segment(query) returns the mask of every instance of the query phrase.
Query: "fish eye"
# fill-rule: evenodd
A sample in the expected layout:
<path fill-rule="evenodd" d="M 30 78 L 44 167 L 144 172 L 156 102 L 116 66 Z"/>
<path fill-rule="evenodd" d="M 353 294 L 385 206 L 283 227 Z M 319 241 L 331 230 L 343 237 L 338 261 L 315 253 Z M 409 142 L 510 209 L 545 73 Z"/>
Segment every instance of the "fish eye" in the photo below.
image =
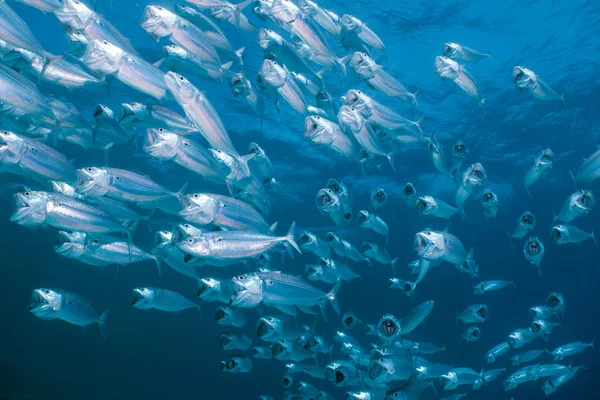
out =
<path fill-rule="evenodd" d="M 192 242 L 193 244 L 193 240 L 194 239 L 191 238 L 187 239 L 187 242 L 191 244 Z"/>
<path fill-rule="evenodd" d="M 96 239 L 92 241 L 97 244 L 98 243 L 100 242 Z"/>
<path fill-rule="evenodd" d="M 108 41 L 104 40 L 103 43 L 104 45 L 108 45 Z"/>
<path fill-rule="evenodd" d="M 239 280 L 244 280 L 245 279 L 243 275 L 241 276 L 239 276 Z"/>
<path fill-rule="evenodd" d="M 25 192 L 25 196 L 30 196 L 30 192 Z"/>
<path fill-rule="evenodd" d="M 71 234 L 74 232 L 70 230 L 67 232 Z"/>
<path fill-rule="evenodd" d="M 87 169 L 88 172 L 91 172 L 92 170 L 91 166 L 90 168 L 89 166 Z"/>
<path fill-rule="evenodd" d="M 45 293 L 48 294 L 51 292 L 47 289 L 46 291 L 45 289 Z"/>
<path fill-rule="evenodd" d="M 184 80 L 183 76 L 181 76 L 179 77 L 180 81 L 183 81 Z"/>

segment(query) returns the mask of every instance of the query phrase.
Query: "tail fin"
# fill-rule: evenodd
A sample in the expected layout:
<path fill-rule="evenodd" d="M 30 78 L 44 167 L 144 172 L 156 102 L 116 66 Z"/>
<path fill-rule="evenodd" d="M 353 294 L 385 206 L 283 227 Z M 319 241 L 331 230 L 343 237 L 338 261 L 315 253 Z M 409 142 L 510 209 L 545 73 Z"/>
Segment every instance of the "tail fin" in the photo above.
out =
<path fill-rule="evenodd" d="M 237 58 L 241 66 L 242 65 L 243 67 L 244 63 L 243 59 L 244 57 L 245 47 L 242 47 L 235 51 L 235 53 Z"/>
<path fill-rule="evenodd" d="M 399 258 L 397 257 L 393 259 L 390 265 L 391 265 L 392 271 L 395 276 L 396 274 L 396 266 Z"/>
<path fill-rule="evenodd" d="M 175 198 L 176 196 L 178 200 L 181 200 L 184 196 L 187 191 L 188 183 L 187 181 L 175 194 Z"/>
<path fill-rule="evenodd" d="M 590 232 L 590 237 L 592 238 L 598 248 L 599 245 L 596 239 L 595 234 L 593 228 L 591 234 Z"/>
<path fill-rule="evenodd" d="M 593 350 L 597 351 L 595 345 L 595 344 L 593 339 L 589 344 L 589 345 Z"/>
<path fill-rule="evenodd" d="M 327 293 L 327 298 L 330 303 L 338 315 L 340 315 L 340 310 L 339 305 L 337 299 L 337 295 L 341 287 L 342 280 L 338 280 L 331 290 Z"/>
<path fill-rule="evenodd" d="M 352 58 L 353 54 L 349 54 L 349 55 L 343 57 L 335 60 L 336 65 L 345 77 L 347 74 L 346 63 Z"/>
<path fill-rule="evenodd" d="M 303 254 L 299 247 L 295 241 L 294 235 L 295 227 L 295 220 L 291 225 L 286 236 L 285 235 L 285 239 L 299 254 Z"/>
<path fill-rule="evenodd" d="M 161 264 L 160 260 L 157 256 L 153 256 L 153 258 L 157 266 L 157 268 L 159 276 L 162 276 Z"/>
<path fill-rule="evenodd" d="M 510 231 L 506 231 L 507 235 L 509 238 L 510 243 L 511 247 L 512 248 L 514 249 L 512 238 L 512 235 L 508 232 Z"/>
<path fill-rule="evenodd" d="M 525 186 L 525 189 L 530 198 L 533 199 L 533 197 L 527 186 Z"/>
<path fill-rule="evenodd" d="M 394 153 L 393 151 L 386 156 L 390 164 L 392 171 L 396 172 L 394 158 Z"/>
<path fill-rule="evenodd" d="M 106 309 L 103 313 L 99 318 L 98 323 L 101 334 L 104 340 L 106 340 L 106 337 L 104 332 L 104 328 L 106 321 L 107 318 L 109 314 L 109 309 Z"/>
<path fill-rule="evenodd" d="M 221 82 L 230 68 L 233 64 L 233 61 L 229 61 L 229 62 L 222 64 L 220 68 L 220 78 Z"/>

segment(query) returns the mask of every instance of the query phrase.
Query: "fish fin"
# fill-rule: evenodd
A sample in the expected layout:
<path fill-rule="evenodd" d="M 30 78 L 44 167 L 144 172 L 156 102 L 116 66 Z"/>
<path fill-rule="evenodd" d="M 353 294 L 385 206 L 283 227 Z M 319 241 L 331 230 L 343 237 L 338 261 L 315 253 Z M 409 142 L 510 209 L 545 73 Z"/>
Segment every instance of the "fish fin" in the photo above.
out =
<path fill-rule="evenodd" d="M 597 351 L 595 345 L 594 340 L 592 340 L 589 344 L 590 347 L 595 351 Z"/>
<path fill-rule="evenodd" d="M 394 157 L 393 159 L 394 153 L 393 151 L 386 156 L 390 164 L 392 171 L 396 172 L 395 166 Z"/>
<path fill-rule="evenodd" d="M 393 259 L 390 265 L 391 265 L 392 270 L 394 275 L 396 275 L 396 267 L 399 257 L 397 257 Z"/>
<path fill-rule="evenodd" d="M 235 51 L 235 54 L 241 66 L 242 65 L 243 67 L 244 63 L 243 60 L 245 53 L 244 55 L 245 50 L 245 46 L 244 46 Z"/>
<path fill-rule="evenodd" d="M 327 298 L 338 315 L 340 314 L 340 310 L 339 305 L 337 299 L 337 294 L 339 291 L 341 287 L 342 280 L 338 280 L 331 290 L 327 293 Z"/>
<path fill-rule="evenodd" d="M 512 238 L 511 233 L 510 235 L 509 231 L 506 231 L 507 235 L 509 238 L 510 243 L 511 247 L 512 248 L 514 249 Z"/>
<path fill-rule="evenodd" d="M 235 5 L 235 6 L 240 12 L 249 5 L 254 3 L 254 0 L 246 0 L 242 2 Z"/>
<path fill-rule="evenodd" d="M 152 65 L 158 68 L 161 67 L 161 66 L 165 60 L 165 58 L 163 58 L 154 63 Z"/>
<path fill-rule="evenodd" d="M 296 243 L 294 238 L 295 224 L 295 220 L 291 225 L 286 236 L 285 235 L 285 239 L 299 254 L 303 254 L 299 247 Z"/>
<path fill-rule="evenodd" d="M 162 272 L 160 259 L 158 257 L 154 256 L 153 257 L 153 258 L 157 266 L 157 268 L 159 276 L 162 276 Z"/>
<path fill-rule="evenodd" d="M 467 259 L 469 260 L 473 260 L 474 259 L 474 255 L 475 247 L 472 247 L 469 251 L 467 255 Z"/>
<path fill-rule="evenodd" d="M 599 245 L 596 239 L 595 234 L 593 228 L 591 234 L 590 232 L 590 237 L 592 238 L 598 248 Z"/>
<path fill-rule="evenodd" d="M 229 62 L 222 64 L 220 68 L 221 75 L 220 77 L 221 83 L 223 78 L 228 71 L 231 66 L 233 65 L 233 61 L 229 61 Z"/>
<path fill-rule="evenodd" d="M 510 284 L 515 288 L 516 288 L 516 284 L 512 281 L 510 281 Z"/>
<path fill-rule="evenodd" d="M 188 182 L 185 182 L 184 184 L 178 191 L 175 195 L 175 197 L 179 200 L 180 200 L 184 197 L 186 192 L 187 192 Z"/>
<path fill-rule="evenodd" d="M 533 199 L 533 197 L 527 186 L 525 186 L 525 189 L 530 198 Z"/>
<path fill-rule="evenodd" d="M 275 233 L 275 231 L 278 225 L 278 222 L 276 222 L 272 224 L 269 229 L 272 233 Z"/>
<path fill-rule="evenodd" d="M 103 313 L 99 318 L 98 323 L 101 334 L 104 340 L 106 340 L 106 337 L 104 332 L 104 328 L 106 321 L 107 318 L 109 314 L 109 309 L 106 309 Z"/>

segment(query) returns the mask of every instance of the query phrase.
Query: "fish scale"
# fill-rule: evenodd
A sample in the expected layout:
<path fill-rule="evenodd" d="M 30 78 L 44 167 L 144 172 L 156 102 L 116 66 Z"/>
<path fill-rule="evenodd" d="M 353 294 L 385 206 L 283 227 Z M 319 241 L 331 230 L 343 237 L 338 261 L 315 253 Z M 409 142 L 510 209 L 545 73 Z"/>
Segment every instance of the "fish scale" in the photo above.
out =
<path fill-rule="evenodd" d="M 126 200 L 133 201 L 149 201 L 174 194 L 149 178 L 143 176 L 129 171 L 112 168 L 108 168 L 109 176 L 109 193 L 121 197 Z"/>

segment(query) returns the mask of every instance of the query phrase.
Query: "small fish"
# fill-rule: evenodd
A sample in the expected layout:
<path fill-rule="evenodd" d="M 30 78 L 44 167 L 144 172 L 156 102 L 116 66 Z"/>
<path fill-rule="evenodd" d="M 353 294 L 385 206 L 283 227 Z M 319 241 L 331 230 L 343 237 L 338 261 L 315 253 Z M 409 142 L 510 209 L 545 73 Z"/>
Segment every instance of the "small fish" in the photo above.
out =
<path fill-rule="evenodd" d="M 351 160 L 355 161 L 359 160 L 358 147 L 342 129 L 338 124 L 318 115 L 310 115 L 304 119 L 304 135 L 314 143 L 321 146 L 326 147 Z"/>
<path fill-rule="evenodd" d="M 450 174 L 455 175 L 461 168 L 464 161 L 468 154 L 468 148 L 463 140 L 457 140 L 452 149 L 452 162 L 449 171 Z"/>
<path fill-rule="evenodd" d="M 198 129 L 185 117 L 178 113 L 160 105 L 152 104 L 146 104 L 139 102 L 130 102 L 128 103 L 122 103 L 123 113 L 118 123 L 124 127 L 131 129 L 144 129 L 153 128 L 157 129 L 162 128 L 165 130 L 181 135 L 186 135 L 198 132 Z"/>
<path fill-rule="evenodd" d="M 453 60 L 474 63 L 486 58 L 491 58 L 491 55 L 488 53 L 480 53 L 468 47 L 452 42 L 448 42 L 443 45 L 443 55 Z"/>
<path fill-rule="evenodd" d="M 558 361 L 562 360 L 566 357 L 583 352 L 588 348 L 595 350 L 594 341 L 589 342 L 591 343 L 576 342 L 570 343 L 559 347 L 554 350 L 550 353 L 554 358 L 554 361 Z"/>
<path fill-rule="evenodd" d="M 380 188 L 375 190 L 371 193 L 370 200 L 370 204 L 374 211 L 375 210 L 385 205 L 388 197 L 385 191 L 385 190 Z"/>
<path fill-rule="evenodd" d="M 345 328 L 350 330 L 352 329 L 359 324 L 363 323 L 362 322 L 352 311 L 348 311 L 350 312 L 345 313 L 342 318 L 342 324 Z"/>
<path fill-rule="evenodd" d="M 536 267 L 539 275 L 543 275 L 541 267 L 541 262 L 545 253 L 544 243 L 537 237 L 530 237 L 525 244 L 523 250 L 525 258 L 534 266 Z"/>
<path fill-rule="evenodd" d="M 451 206 L 445 202 L 440 199 L 437 199 L 431 196 L 423 195 L 418 197 L 416 201 L 416 207 L 420 214 L 426 216 L 432 216 L 444 219 L 449 219 L 460 211 L 456 208 Z"/>
<path fill-rule="evenodd" d="M 588 215 L 593 209 L 595 205 L 595 197 L 591 190 L 579 190 L 568 197 L 563 206 L 559 214 L 554 216 L 554 221 L 558 220 L 567 223 L 571 222 L 577 218 Z"/>
<path fill-rule="evenodd" d="M 247 336 L 243 334 L 233 333 L 228 332 L 220 335 L 219 341 L 219 345 L 222 349 L 227 350 L 236 350 L 245 351 L 251 348 L 251 339 Z"/>
<path fill-rule="evenodd" d="M 348 187 L 345 183 L 338 179 L 333 178 L 328 180 L 327 184 L 327 188 L 333 191 L 338 197 L 340 201 L 341 206 L 344 213 L 344 218 L 349 221 L 352 217 L 352 197 Z"/>
<path fill-rule="evenodd" d="M 499 202 L 497 195 L 489 189 L 485 189 L 483 194 L 481 198 L 482 207 L 485 215 L 487 219 L 496 218 L 498 212 Z"/>
<path fill-rule="evenodd" d="M 132 299 L 131 303 L 133 307 L 146 310 L 149 309 L 154 309 L 169 312 L 179 312 L 187 309 L 194 308 L 200 312 L 200 306 L 184 297 L 180 293 L 164 289 L 149 287 L 139 287 L 132 290 Z"/>
<path fill-rule="evenodd" d="M 368 52 L 372 49 L 382 50 L 382 51 L 386 52 L 385 46 L 382 40 L 365 24 L 355 16 L 348 14 L 344 14 L 339 21 L 340 27 L 339 38 L 341 44 L 345 47 L 358 51 L 364 51 Z"/>
<path fill-rule="evenodd" d="M 434 166 L 439 173 L 443 175 L 450 175 L 447 165 L 443 147 L 437 140 L 436 136 L 434 135 L 428 138 L 428 150 L 430 154 Z"/>
<path fill-rule="evenodd" d="M 384 314 L 380 319 L 377 325 L 377 334 L 382 341 L 386 342 L 390 342 L 396 340 L 400 336 L 402 328 L 400 322 L 394 315 L 390 314 Z"/>
<path fill-rule="evenodd" d="M 271 347 L 261 346 L 256 346 L 252 348 L 251 353 L 254 358 L 259 359 L 272 359 L 273 357 L 272 352 L 272 348 Z"/>
<path fill-rule="evenodd" d="M 485 322 L 489 316 L 489 311 L 488 307 L 484 304 L 475 304 L 470 306 L 465 309 L 459 314 L 457 314 L 457 321 L 459 320 L 466 324 L 477 324 Z"/>
<path fill-rule="evenodd" d="M 358 212 L 357 219 L 360 225 L 361 229 L 370 230 L 385 237 L 385 245 L 387 246 L 389 235 L 389 229 L 387 225 L 383 219 L 374 213 L 370 213 L 366 210 L 362 210 Z"/>
<path fill-rule="evenodd" d="M 407 182 L 402 189 L 402 194 L 407 204 L 410 208 L 415 207 L 416 201 L 417 197 L 418 199 L 417 192 L 415 187 L 412 183 L 408 182 Z"/>
<path fill-rule="evenodd" d="M 456 389 L 459 385 L 472 385 L 480 378 L 480 374 L 469 368 L 453 368 L 441 377 L 440 385 L 443 390 L 452 390 Z"/>
<path fill-rule="evenodd" d="M 252 84 L 242 72 L 234 74 L 230 79 L 229 84 L 232 92 L 235 97 L 243 97 L 253 110 L 257 114 L 262 117 L 264 114 L 264 98 L 260 93 L 256 91 Z"/>
<path fill-rule="evenodd" d="M 477 390 L 481 388 L 485 385 L 492 382 L 496 379 L 506 370 L 504 367 L 500 369 L 487 370 L 483 369 L 480 373 L 480 377 L 481 376 L 478 380 L 474 382 L 473 386 L 473 390 Z"/>
<path fill-rule="evenodd" d="M 543 354 L 549 352 L 546 350 L 530 350 L 517 354 L 510 358 L 513 366 L 517 366 L 523 363 L 534 361 L 538 358 Z"/>
<path fill-rule="evenodd" d="M 361 254 L 370 259 L 373 259 L 382 264 L 390 265 L 392 268 L 394 271 L 398 260 L 397 256 L 393 260 L 385 248 L 380 247 L 374 243 L 367 241 L 362 243 L 360 250 Z"/>
<path fill-rule="evenodd" d="M 511 285 L 516 288 L 516 286 L 513 281 L 494 280 L 485 281 L 481 282 L 473 287 L 475 295 L 481 295 L 487 292 L 500 290 Z"/>
<path fill-rule="evenodd" d="M 229 326 L 237 328 L 241 328 L 245 326 L 247 319 L 246 315 L 241 311 L 222 306 L 218 307 L 214 317 L 218 325 L 223 326 Z"/>
<path fill-rule="evenodd" d="M 303 94 L 299 86 L 292 78 L 287 69 L 283 67 L 273 60 L 264 59 L 258 73 L 263 83 L 268 87 L 274 90 L 297 112 L 304 116 L 307 112 L 307 103 Z"/>
<path fill-rule="evenodd" d="M 585 159 L 583 161 L 573 177 L 575 182 L 580 181 L 586 182 L 591 184 L 592 182 L 600 177 L 600 147 L 597 147 L 597 150 L 592 155 Z"/>
<path fill-rule="evenodd" d="M 389 278 L 389 282 L 390 286 L 388 286 L 392 289 L 398 289 L 403 291 L 408 297 L 412 297 L 413 294 L 416 287 L 416 283 L 415 283 L 397 278 Z"/>
<path fill-rule="evenodd" d="M 286 374 L 282 377 L 281 382 L 282 386 L 285 388 L 290 388 L 293 383 L 293 376 L 289 374 Z"/>
<path fill-rule="evenodd" d="M 522 347 L 526 344 L 531 343 L 537 336 L 531 329 L 527 328 L 521 328 L 515 330 L 508 335 L 507 340 L 508 345 L 513 349 L 517 349 Z"/>
<path fill-rule="evenodd" d="M 407 334 L 411 332 L 423 323 L 423 322 L 430 314 L 433 310 L 434 306 L 434 301 L 429 300 L 423 303 L 412 309 L 407 316 L 403 319 L 402 324 L 402 335 Z"/>
<path fill-rule="evenodd" d="M 321 239 L 314 234 L 308 231 L 302 231 L 298 236 L 297 241 L 301 249 L 301 250 L 310 252 L 314 254 L 319 257 L 326 258 L 331 258 L 331 248 Z"/>
<path fill-rule="evenodd" d="M 527 191 L 530 197 L 532 197 L 529 191 L 529 187 L 534 183 L 542 176 L 549 172 L 552 168 L 556 160 L 555 156 L 551 149 L 547 148 L 547 149 L 541 151 L 535 159 L 533 164 L 527 171 L 524 181 L 525 188 Z"/>
<path fill-rule="evenodd" d="M 576 243 L 578 244 L 586 240 L 591 238 L 597 244 L 594 232 L 588 233 L 577 227 L 573 225 L 561 224 L 551 227 L 551 235 L 553 239 L 556 243 L 560 245 L 570 243 Z"/>
<path fill-rule="evenodd" d="M 485 360 L 488 364 L 496 361 L 497 358 L 507 353 L 511 350 L 511 348 L 507 342 L 503 342 L 498 345 L 495 346 L 484 355 Z"/>
<path fill-rule="evenodd" d="M 298 339 L 303 335 L 307 333 L 307 329 L 296 321 L 292 319 L 285 317 L 266 316 L 259 318 L 255 329 L 257 337 L 264 341 L 273 343 L 283 339 L 286 340 L 294 341 Z"/>
<path fill-rule="evenodd" d="M 467 326 L 462 334 L 462 337 L 468 342 L 473 342 L 479 340 L 481 337 L 481 331 L 479 327 L 475 326 Z"/>
<path fill-rule="evenodd" d="M 535 319 L 530 326 L 530 330 L 539 336 L 540 336 L 546 340 L 549 340 L 550 335 L 552 331 L 555 327 L 560 326 L 560 323 L 553 323 L 543 319 Z"/>
<path fill-rule="evenodd" d="M 555 392 L 561 386 L 565 383 L 572 379 L 577 372 L 584 367 L 581 366 L 577 367 L 569 367 L 567 371 L 555 376 L 550 377 L 549 379 L 545 381 L 542 387 L 543 392 L 547 396 Z"/>
<path fill-rule="evenodd" d="M 232 356 L 226 360 L 221 362 L 220 369 L 221 371 L 231 373 L 249 373 L 253 366 L 252 362 L 249 358 L 241 356 Z"/>
<path fill-rule="evenodd" d="M 486 171 L 480 163 L 471 164 L 464 172 L 455 196 L 455 202 L 457 207 L 461 212 L 461 214 L 464 218 L 466 215 L 464 211 L 464 204 L 471 195 L 474 189 L 482 186 L 487 176 Z"/>
<path fill-rule="evenodd" d="M 512 81 L 518 89 L 522 91 L 527 90 L 537 99 L 545 101 L 553 101 L 560 100 L 564 101 L 564 95 L 559 95 L 534 72 L 523 66 L 514 66 L 512 73 Z"/>
<path fill-rule="evenodd" d="M 29 311 L 42 320 L 46 320 L 59 319 L 72 324 L 84 327 L 97 323 L 99 327 L 104 338 L 104 326 L 109 312 L 107 309 L 101 316 L 96 312 L 91 304 L 85 299 L 77 295 L 67 291 L 47 288 L 39 288 L 32 291 L 29 307 Z"/>
<path fill-rule="evenodd" d="M 349 221 L 345 218 L 345 214 L 340 199 L 334 191 L 328 188 L 324 188 L 319 190 L 315 199 L 315 203 L 319 212 L 323 215 L 327 215 L 333 220 L 336 225 L 340 226 L 345 224 Z"/>
<path fill-rule="evenodd" d="M 483 105 L 485 102 L 485 98 L 481 98 L 478 85 L 474 78 L 464 66 L 453 60 L 445 56 L 436 56 L 434 66 L 434 72 L 443 80 L 448 79 L 452 80 L 455 84 L 472 97 L 476 99 L 479 105 Z"/>
<path fill-rule="evenodd" d="M 561 293 L 555 292 L 551 292 L 548 296 L 546 300 L 546 306 L 550 308 L 552 312 L 557 314 L 564 315 L 565 301 L 564 297 Z"/>
<path fill-rule="evenodd" d="M 339 387 L 343 387 L 351 385 L 358 383 L 360 379 L 356 366 L 352 363 L 348 361 L 338 360 L 340 361 L 333 361 L 326 365 L 325 370 L 325 377 L 335 385 Z"/>

